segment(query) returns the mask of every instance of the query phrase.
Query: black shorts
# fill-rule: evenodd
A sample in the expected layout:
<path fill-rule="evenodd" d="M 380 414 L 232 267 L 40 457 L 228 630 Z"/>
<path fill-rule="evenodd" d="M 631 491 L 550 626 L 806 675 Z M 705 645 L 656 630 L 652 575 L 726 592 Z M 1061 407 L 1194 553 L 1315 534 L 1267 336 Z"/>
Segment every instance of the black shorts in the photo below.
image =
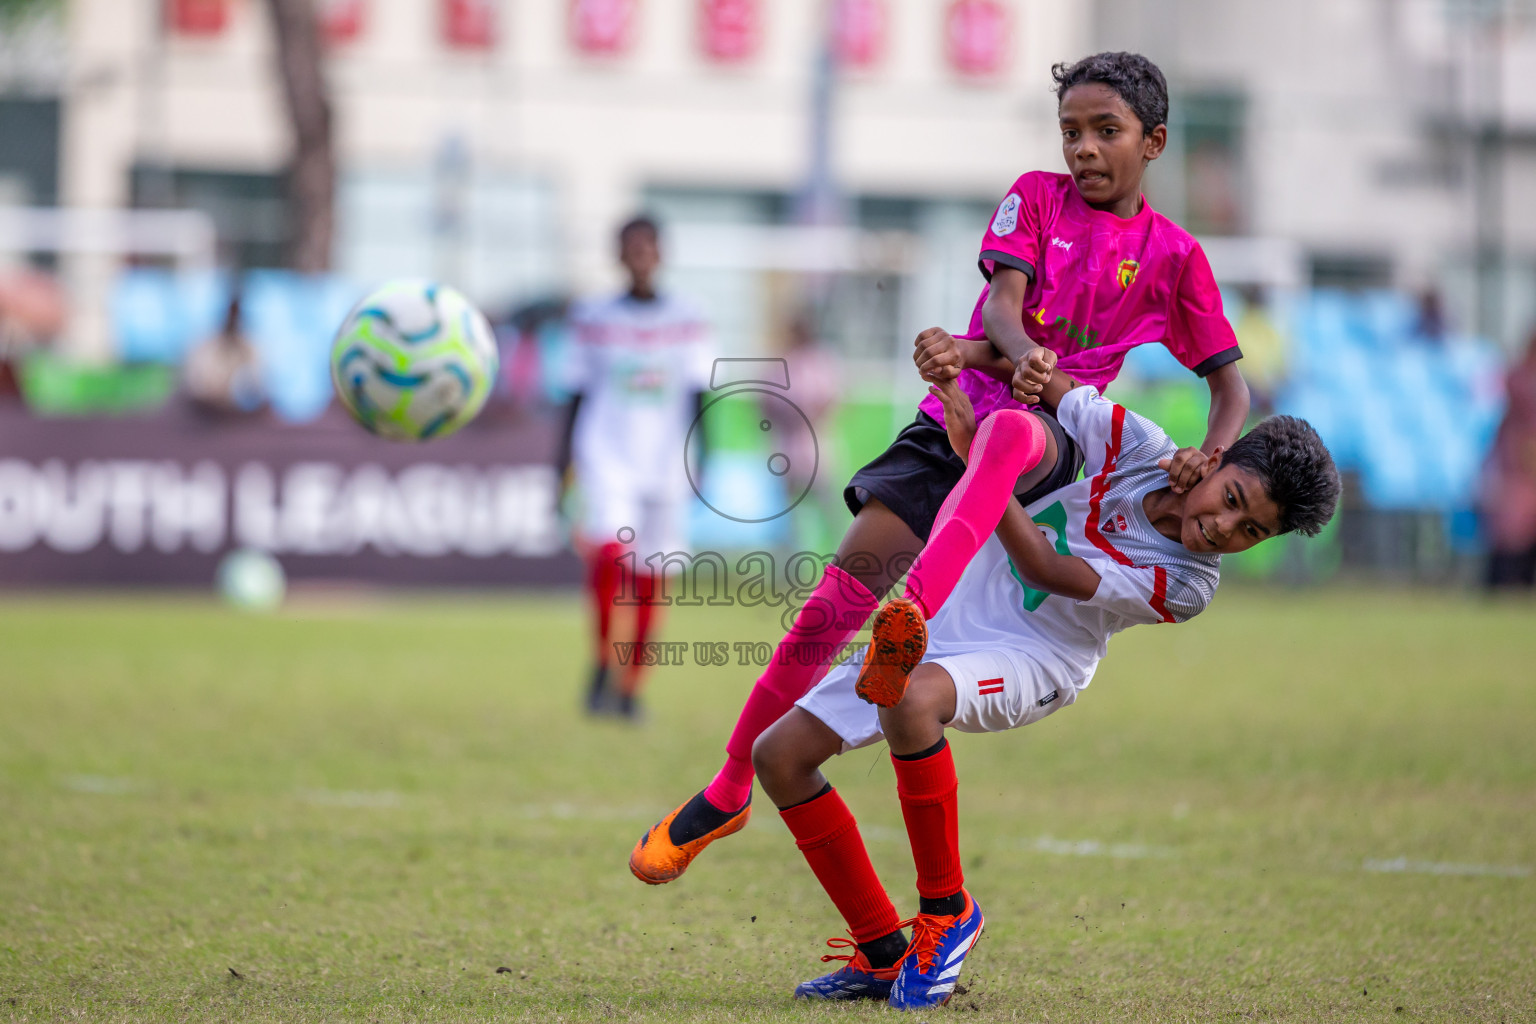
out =
<path fill-rule="evenodd" d="M 925 543 L 942 505 L 964 473 L 965 465 L 952 449 L 943 425 L 921 410 L 914 421 L 902 430 L 886 451 L 855 473 L 844 491 L 845 504 L 855 516 L 870 497 L 875 497 L 892 510 Z M 1048 493 L 1075 481 L 1082 468 L 1084 456 L 1053 415 L 1034 409 L 1055 437 L 1059 455 L 1055 470 L 1030 492 L 1017 495 L 1025 506 Z"/>

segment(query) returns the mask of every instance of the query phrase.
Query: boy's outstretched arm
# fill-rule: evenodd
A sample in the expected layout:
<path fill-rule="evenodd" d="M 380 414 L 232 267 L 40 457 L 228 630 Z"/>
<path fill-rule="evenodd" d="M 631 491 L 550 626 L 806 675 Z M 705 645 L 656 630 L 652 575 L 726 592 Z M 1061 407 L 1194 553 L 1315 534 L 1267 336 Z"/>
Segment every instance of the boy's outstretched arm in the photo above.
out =
<path fill-rule="evenodd" d="M 1000 542 L 1018 571 L 1034 589 L 1080 601 L 1092 598 L 1100 586 L 1100 577 L 1085 559 L 1075 556 L 1062 556 L 1040 530 L 1017 499 L 1012 497 L 996 532 Z"/>
<path fill-rule="evenodd" d="M 982 318 L 987 337 L 996 350 L 1016 365 L 1031 351 L 1039 346 L 1028 336 L 1023 327 L 1023 313 L 1025 297 L 1031 282 L 1030 276 L 1017 269 L 999 265 L 995 269 L 988 286 L 988 294 L 982 308 Z"/>
<path fill-rule="evenodd" d="M 1242 433 L 1250 409 L 1250 393 L 1236 362 L 1231 362 L 1218 368 L 1205 377 L 1211 396 L 1207 434 L 1199 449 L 1209 457 L 1217 447 L 1225 449 L 1230 447 Z"/>
<path fill-rule="evenodd" d="M 931 383 L 954 378 L 964 369 L 977 369 L 999 380 L 1007 381 L 1014 378 L 1016 368 L 1024 367 L 1028 387 L 1018 399 L 1025 404 L 1036 404 L 1038 391 L 1047 382 L 1049 371 L 1031 369 L 1038 356 L 1049 351 L 1033 341 L 1023 329 L 1023 306 L 1031 278 L 1017 269 L 998 266 L 990 280 L 988 294 L 982 308 L 982 318 L 987 337 L 979 339 L 955 339 L 942 329 L 932 328 L 919 335 L 915 343 L 914 360 L 923 378 Z"/>
<path fill-rule="evenodd" d="M 1211 394 L 1207 435 L 1199 448 L 1181 448 L 1170 458 L 1168 466 L 1170 481 L 1174 493 L 1184 493 L 1200 481 L 1202 467 L 1219 450 L 1226 450 L 1241 434 L 1247 418 L 1250 402 L 1249 390 L 1235 362 L 1226 364 L 1211 372 L 1206 378 Z"/>

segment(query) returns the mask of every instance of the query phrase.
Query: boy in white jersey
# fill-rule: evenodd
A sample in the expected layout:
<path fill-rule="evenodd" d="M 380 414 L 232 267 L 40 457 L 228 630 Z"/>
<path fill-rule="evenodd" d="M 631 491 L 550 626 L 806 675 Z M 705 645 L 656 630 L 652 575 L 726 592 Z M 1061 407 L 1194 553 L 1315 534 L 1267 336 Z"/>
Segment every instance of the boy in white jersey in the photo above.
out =
<path fill-rule="evenodd" d="M 682 460 L 687 436 L 709 386 L 712 360 L 707 324 L 691 304 L 655 286 L 661 262 L 658 225 L 647 217 L 637 217 L 619 229 L 619 258 L 629 277 L 629 287 L 621 294 L 580 303 L 571 314 L 573 340 L 565 372 L 572 398 L 557 467 L 564 481 L 569 467 L 582 490 L 583 508 L 575 540 L 588 566 L 587 586 L 595 609 L 596 661 L 586 700 L 590 712 L 613 710 L 634 718 L 643 658 L 631 657 L 615 687 L 610 677 L 614 651 L 610 641 L 614 605 L 634 608 L 633 652 L 641 650 L 656 623 L 655 581 L 645 561 L 649 555 L 681 550 L 690 488 Z"/>
<path fill-rule="evenodd" d="M 903 598 L 889 602 L 876 616 L 873 641 L 864 664 L 839 666 L 758 739 L 752 755 L 758 778 L 849 927 L 852 939 L 834 939 L 848 965 L 796 988 L 797 997 L 825 999 L 880 998 L 899 1008 L 916 1009 L 946 1002 L 984 922 L 980 909 L 964 888 L 959 849 L 955 769 L 943 730 L 991 733 L 1030 724 L 1071 703 L 1090 681 L 1111 635 L 1134 624 L 1184 621 L 1206 608 L 1218 583 L 1219 557 L 1288 531 L 1314 535 L 1331 518 L 1339 492 L 1339 480 L 1327 450 L 1309 424 L 1289 417 L 1272 417 L 1201 466 L 1194 486 L 1175 492 L 1167 470 L 1178 447 L 1156 425 L 1057 373 L 1042 396 L 1086 458 L 1086 477 L 1022 507 L 1012 496 L 1014 480 L 987 481 L 986 453 L 1041 443 L 1035 418 L 1014 410 L 995 412 L 977 430 L 969 400 L 949 381 L 933 390 L 944 402 L 947 433 L 968 468 L 936 522 Z M 902 922 L 872 869 L 852 815 L 818 769 L 828 758 L 883 738 L 889 743 L 918 878 L 920 914 Z"/>

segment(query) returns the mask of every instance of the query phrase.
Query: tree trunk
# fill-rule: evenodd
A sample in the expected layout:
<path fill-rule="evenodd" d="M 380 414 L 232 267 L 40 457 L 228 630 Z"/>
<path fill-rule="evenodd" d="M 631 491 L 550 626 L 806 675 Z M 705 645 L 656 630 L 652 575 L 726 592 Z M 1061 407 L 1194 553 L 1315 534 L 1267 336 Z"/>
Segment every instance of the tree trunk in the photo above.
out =
<path fill-rule="evenodd" d="M 294 152 L 288 174 L 294 230 L 292 257 L 294 269 L 304 273 L 322 273 L 330 268 L 333 237 L 336 173 L 330 95 L 322 69 L 323 53 L 320 27 L 313 0 L 267 0 L 272 14 L 277 52 L 289 114 L 294 133 Z"/>

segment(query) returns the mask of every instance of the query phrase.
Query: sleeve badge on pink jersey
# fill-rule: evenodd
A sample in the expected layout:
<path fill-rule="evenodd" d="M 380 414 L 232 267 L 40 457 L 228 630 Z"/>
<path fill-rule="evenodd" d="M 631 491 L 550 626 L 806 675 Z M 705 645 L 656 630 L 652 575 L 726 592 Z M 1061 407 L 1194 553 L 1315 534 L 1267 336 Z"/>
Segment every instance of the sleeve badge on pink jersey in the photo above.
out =
<path fill-rule="evenodd" d="M 1009 193 L 998 208 L 991 226 L 992 233 L 997 236 L 1006 236 L 1016 230 L 1018 222 L 1018 216 L 1022 201 L 1016 193 Z"/>
<path fill-rule="evenodd" d="M 1122 290 L 1127 290 L 1135 280 L 1139 270 L 1139 263 L 1134 260 L 1126 259 L 1119 264 L 1117 272 L 1117 280 Z"/>

